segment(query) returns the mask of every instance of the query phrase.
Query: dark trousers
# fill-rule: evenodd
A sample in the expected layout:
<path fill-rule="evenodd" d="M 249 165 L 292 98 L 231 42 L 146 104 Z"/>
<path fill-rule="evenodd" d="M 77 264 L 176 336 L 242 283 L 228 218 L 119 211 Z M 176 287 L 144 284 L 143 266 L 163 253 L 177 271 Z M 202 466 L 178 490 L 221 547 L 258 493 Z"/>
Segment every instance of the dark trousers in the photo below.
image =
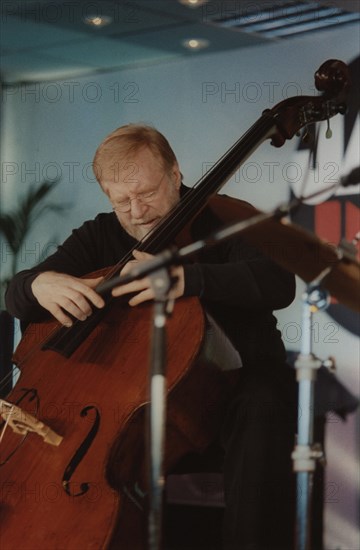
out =
<path fill-rule="evenodd" d="M 291 453 L 293 449 L 297 420 L 297 389 L 294 370 L 287 366 L 267 365 L 263 367 L 249 366 L 241 368 L 239 387 L 228 409 L 222 432 L 222 445 L 225 451 L 224 472 L 225 499 L 224 534 L 224 550 L 289 550 L 293 549 L 296 504 L 295 499 L 295 475 L 292 471 Z"/>

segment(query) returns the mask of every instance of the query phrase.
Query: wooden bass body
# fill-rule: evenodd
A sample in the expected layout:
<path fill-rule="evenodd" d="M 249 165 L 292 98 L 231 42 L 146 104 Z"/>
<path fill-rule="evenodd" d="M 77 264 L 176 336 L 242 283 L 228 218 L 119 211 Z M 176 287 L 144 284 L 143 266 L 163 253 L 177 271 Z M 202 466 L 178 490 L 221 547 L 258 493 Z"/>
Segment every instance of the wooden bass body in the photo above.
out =
<path fill-rule="evenodd" d="M 147 547 L 148 471 L 146 456 L 146 434 L 145 411 L 148 400 L 148 380 L 152 306 L 125 307 L 114 300 L 106 316 L 69 359 L 51 350 L 34 352 L 33 348 L 59 325 L 53 322 L 30 325 L 14 355 L 23 373 L 7 399 L 21 408 L 23 418 L 28 413 L 47 427 L 23 435 L 16 433 L 8 425 L 0 446 L 2 489 L 0 509 L 1 515 L 1 550 L 40 550 L 141 549 Z M 165 462 L 165 472 L 171 472 L 178 460 L 188 453 L 204 450 L 214 437 L 220 425 L 222 412 L 231 389 L 229 380 L 211 358 L 203 353 L 207 322 L 198 298 L 187 298 L 177 302 L 167 326 L 167 365 L 168 399 Z M 47 428 L 62 441 L 57 444 L 47 443 L 43 435 Z"/>

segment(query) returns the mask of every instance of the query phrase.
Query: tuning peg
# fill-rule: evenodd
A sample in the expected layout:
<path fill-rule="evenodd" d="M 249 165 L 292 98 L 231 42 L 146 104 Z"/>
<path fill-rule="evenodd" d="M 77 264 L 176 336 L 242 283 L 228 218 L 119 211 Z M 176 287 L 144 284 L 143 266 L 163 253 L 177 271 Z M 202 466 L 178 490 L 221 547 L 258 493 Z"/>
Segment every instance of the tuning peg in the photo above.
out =
<path fill-rule="evenodd" d="M 304 143 L 310 143 L 312 140 L 312 134 L 306 129 L 302 137 L 303 144 Z"/>
<path fill-rule="evenodd" d="M 336 368 L 336 362 L 334 357 L 330 356 L 322 362 L 322 366 L 326 367 L 329 371 L 334 373 L 337 369 Z"/>
<path fill-rule="evenodd" d="M 330 127 L 330 121 L 331 120 L 327 119 L 327 129 L 325 134 L 326 138 L 326 139 L 330 139 L 332 136 L 332 131 Z"/>
<path fill-rule="evenodd" d="M 351 242 L 345 239 L 341 239 L 339 244 L 339 248 L 342 254 L 344 254 L 348 257 L 355 259 L 357 255 L 358 250 L 357 249 L 357 245 L 359 241 L 359 233 L 357 233 L 354 238 Z"/>

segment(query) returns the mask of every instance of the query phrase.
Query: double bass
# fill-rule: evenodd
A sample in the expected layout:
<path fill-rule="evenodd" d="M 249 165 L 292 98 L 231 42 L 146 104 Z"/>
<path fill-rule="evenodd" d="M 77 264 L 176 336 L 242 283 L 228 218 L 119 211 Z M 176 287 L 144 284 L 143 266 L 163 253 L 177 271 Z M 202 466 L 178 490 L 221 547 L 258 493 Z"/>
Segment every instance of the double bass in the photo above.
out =
<path fill-rule="evenodd" d="M 53 321 L 30 324 L 12 358 L 22 375 L 2 405 L 3 426 L 0 448 L 1 496 L 1 550 L 59 550 L 146 549 L 146 520 L 148 508 L 148 490 L 144 420 L 148 399 L 148 350 L 150 346 L 151 304 L 130 308 L 108 296 L 104 310 L 94 312 L 87 320 L 66 328 Z M 340 61 L 328 60 L 316 72 L 316 87 L 323 94 L 317 97 L 303 96 L 284 100 L 272 109 L 265 111 L 257 122 L 232 147 L 137 248 L 155 254 L 174 242 L 183 244 L 192 241 L 192 224 L 206 204 L 222 224 L 253 217 L 257 211 L 242 202 L 216 194 L 234 172 L 264 140 L 271 139 L 272 144 L 279 147 L 303 127 L 346 111 L 344 99 L 348 85 L 347 66 Z M 217 365 L 203 354 L 206 336 L 206 316 L 198 298 L 179 299 L 168 324 L 167 375 L 167 407 L 165 473 L 171 472 L 181 458 L 190 452 L 202 452 L 214 438 L 232 384 Z M 131 257 L 131 253 L 105 272 L 105 280 L 111 279 Z"/>

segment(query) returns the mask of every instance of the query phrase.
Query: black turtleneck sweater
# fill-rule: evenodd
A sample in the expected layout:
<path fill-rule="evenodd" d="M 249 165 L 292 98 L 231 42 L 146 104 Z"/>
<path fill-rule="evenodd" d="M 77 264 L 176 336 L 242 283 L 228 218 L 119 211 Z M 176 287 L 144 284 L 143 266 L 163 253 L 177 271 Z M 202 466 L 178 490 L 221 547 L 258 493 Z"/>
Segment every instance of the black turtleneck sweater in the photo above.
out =
<path fill-rule="evenodd" d="M 285 353 L 280 333 L 276 328 L 276 320 L 271 311 L 287 307 L 292 301 L 295 294 L 295 277 L 278 266 L 240 238 L 234 238 L 200 252 L 195 262 L 185 264 L 185 296 L 198 296 L 204 307 L 214 318 L 223 329 L 241 355 L 244 365 L 257 365 L 267 362 L 285 362 Z M 80 277 L 102 268 L 114 265 L 136 244 L 135 240 L 124 231 L 114 213 L 101 213 L 94 219 L 86 222 L 72 233 L 56 252 L 34 268 L 20 272 L 10 282 L 6 296 L 6 303 L 8 311 L 25 324 L 46 319 L 49 314 L 38 304 L 31 290 L 31 283 L 39 273 L 45 271 L 54 271 Z M 194 240 L 205 237 L 220 227 L 220 222 L 209 208 L 205 208 L 198 217 L 192 228 L 192 236 Z"/>

